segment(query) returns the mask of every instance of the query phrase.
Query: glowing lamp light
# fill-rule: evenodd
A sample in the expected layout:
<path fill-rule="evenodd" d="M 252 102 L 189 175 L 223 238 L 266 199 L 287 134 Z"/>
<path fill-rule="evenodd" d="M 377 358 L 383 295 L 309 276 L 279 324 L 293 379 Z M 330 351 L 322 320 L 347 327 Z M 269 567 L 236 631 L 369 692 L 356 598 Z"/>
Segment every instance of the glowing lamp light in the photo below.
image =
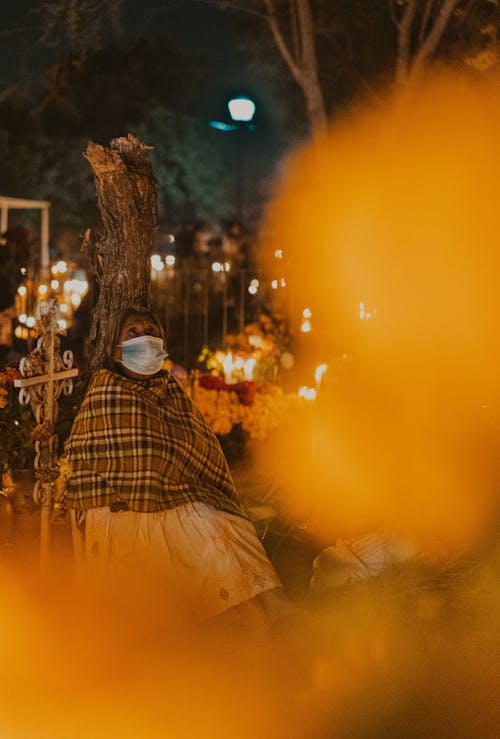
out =
<path fill-rule="evenodd" d="M 71 302 L 74 307 L 78 307 L 81 303 L 81 296 L 79 293 L 75 292 L 71 294 L 70 298 Z"/>
<path fill-rule="evenodd" d="M 163 270 L 165 266 L 161 257 L 159 254 L 153 254 L 151 257 L 151 266 L 154 271 L 159 272 Z"/>
<path fill-rule="evenodd" d="M 307 319 L 310 318 L 311 318 L 312 314 L 311 310 L 309 308 L 305 308 L 302 313 L 303 317 Z"/>
<path fill-rule="evenodd" d="M 212 271 L 217 272 L 218 272 L 222 271 L 223 267 L 223 265 L 222 264 L 218 262 L 215 262 L 211 264 Z"/>
<path fill-rule="evenodd" d="M 278 287 L 278 280 L 274 279 L 273 281 L 272 279 L 271 285 L 272 289 L 275 289 L 275 291 Z"/>
<path fill-rule="evenodd" d="M 14 333 L 17 338 L 22 338 L 23 331 L 23 327 L 19 325 L 17 326 L 16 327 Z"/>
<path fill-rule="evenodd" d="M 257 294 L 259 286 L 259 280 L 255 278 L 251 280 L 250 285 L 248 288 L 248 292 L 253 295 Z"/>
<path fill-rule="evenodd" d="M 242 95 L 232 98 L 228 103 L 228 107 L 231 118 L 233 121 L 243 123 L 248 123 L 253 119 L 256 108 L 255 103 L 248 96 Z"/>
<path fill-rule="evenodd" d="M 306 321 L 303 321 L 300 328 L 302 333 L 307 333 L 312 331 L 312 326 L 310 321 L 308 320 L 304 320 Z"/>
<path fill-rule="evenodd" d="M 25 285 L 20 285 L 22 286 L 19 286 L 17 291 L 20 296 L 25 296 L 27 293 L 27 289 Z"/>
<path fill-rule="evenodd" d="M 230 263 L 228 262 L 224 262 L 223 268 L 225 272 L 229 272 L 230 270 Z"/>
<path fill-rule="evenodd" d="M 59 307 L 59 309 L 61 313 L 65 313 L 68 312 L 68 305 L 65 303 L 61 303 Z"/>
<path fill-rule="evenodd" d="M 68 268 L 68 267 L 67 263 L 61 260 L 55 264 L 51 267 L 51 271 L 53 275 L 62 274 L 66 273 Z"/>
<path fill-rule="evenodd" d="M 282 287 L 286 287 L 286 280 L 285 278 L 281 278 L 280 282 L 280 286 Z"/>
<path fill-rule="evenodd" d="M 23 313 L 18 316 L 18 321 L 21 323 L 25 323 L 27 320 L 27 314 Z"/>
<path fill-rule="evenodd" d="M 283 250 L 281 249 L 276 249 L 274 253 L 274 257 L 277 259 L 282 259 L 283 257 Z"/>
<path fill-rule="evenodd" d="M 55 290 L 59 289 L 60 285 L 59 281 L 55 279 L 52 279 L 50 285 L 53 290 Z"/>
<path fill-rule="evenodd" d="M 58 327 L 64 330 L 68 328 L 67 327 L 68 325 L 66 320 L 64 319 L 59 319 L 57 322 Z"/>
<path fill-rule="evenodd" d="M 28 316 L 25 322 L 27 327 L 31 328 L 35 326 L 36 320 L 34 316 Z"/>
<path fill-rule="evenodd" d="M 48 286 L 44 284 L 40 284 L 38 288 L 38 293 L 39 291 L 40 295 L 46 295 L 48 291 Z"/>
<path fill-rule="evenodd" d="M 176 259 L 174 255 L 173 255 L 170 254 L 165 257 L 165 263 L 168 267 L 172 267 L 175 265 Z"/>

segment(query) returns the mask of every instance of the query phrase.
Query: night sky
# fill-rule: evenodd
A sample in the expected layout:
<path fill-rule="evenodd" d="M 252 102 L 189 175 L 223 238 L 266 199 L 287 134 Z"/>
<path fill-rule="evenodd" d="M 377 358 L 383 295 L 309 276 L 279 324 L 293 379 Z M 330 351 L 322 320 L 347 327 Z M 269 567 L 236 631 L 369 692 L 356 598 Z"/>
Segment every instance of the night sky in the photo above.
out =
<path fill-rule="evenodd" d="M 245 20 L 244 14 L 221 10 L 208 4 L 189 0 L 173 2 L 142 2 L 138 0 L 125 0 L 122 7 L 122 21 L 125 33 L 122 43 L 133 42 L 139 38 L 164 39 L 170 41 L 182 52 L 201 59 L 205 77 L 198 99 L 190 100 L 188 113 L 202 120 L 229 120 L 227 100 L 235 94 L 248 94 L 256 101 L 255 132 L 246 140 L 247 160 L 245 167 L 248 181 L 270 177 L 283 152 L 280 134 L 280 110 L 268 85 L 256 76 L 250 65 L 250 61 L 238 47 L 238 35 Z M 39 44 L 41 3 L 28 0 L 0 0 L 0 7 L 4 32 L 0 49 L 0 88 L 18 81 L 27 83 L 19 89 L 35 96 L 40 88 L 41 78 L 57 51 L 49 48 L 44 48 Z M 110 43 L 116 43 L 110 33 Z"/>

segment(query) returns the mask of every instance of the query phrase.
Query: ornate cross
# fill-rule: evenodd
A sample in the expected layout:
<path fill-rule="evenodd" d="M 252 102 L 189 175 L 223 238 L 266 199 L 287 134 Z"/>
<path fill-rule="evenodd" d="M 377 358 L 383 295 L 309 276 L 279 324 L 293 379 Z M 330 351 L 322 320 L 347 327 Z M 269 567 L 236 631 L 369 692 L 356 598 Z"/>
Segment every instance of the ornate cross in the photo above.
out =
<path fill-rule="evenodd" d="M 34 499 L 41 507 L 40 542 L 40 561 L 42 572 L 47 572 L 50 547 L 50 519 L 54 490 L 54 484 L 59 475 L 58 454 L 58 437 L 54 430 L 58 412 L 58 399 L 61 394 L 70 395 L 73 389 L 73 379 L 78 373 L 78 369 L 73 369 L 73 356 L 71 351 L 65 350 L 61 357 L 60 350 L 59 328 L 57 324 L 58 303 L 56 299 L 39 302 L 37 309 L 37 324 L 39 335 L 35 349 L 28 355 L 22 358 L 19 367 L 22 378 L 14 381 L 15 386 L 20 388 L 19 401 L 22 405 L 30 404 L 37 423 L 32 435 L 34 440 L 35 454 L 34 462 L 36 481 L 33 494 Z"/>

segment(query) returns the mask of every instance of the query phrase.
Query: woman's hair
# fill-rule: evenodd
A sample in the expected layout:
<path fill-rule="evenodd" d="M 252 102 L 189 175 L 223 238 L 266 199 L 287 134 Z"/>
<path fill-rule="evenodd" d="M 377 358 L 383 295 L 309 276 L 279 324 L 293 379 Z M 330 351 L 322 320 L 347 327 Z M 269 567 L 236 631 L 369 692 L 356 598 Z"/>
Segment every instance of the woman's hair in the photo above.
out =
<path fill-rule="evenodd" d="M 165 337 L 162 325 L 156 315 L 149 310 L 139 306 L 129 306 L 114 312 L 110 317 L 104 331 L 104 349 L 101 367 L 115 371 L 121 371 L 120 365 L 113 358 L 113 353 L 116 346 L 119 342 L 122 329 L 126 321 L 133 316 L 137 316 L 150 321 L 155 324 L 159 332 L 159 336 L 163 339 L 165 345 Z"/>

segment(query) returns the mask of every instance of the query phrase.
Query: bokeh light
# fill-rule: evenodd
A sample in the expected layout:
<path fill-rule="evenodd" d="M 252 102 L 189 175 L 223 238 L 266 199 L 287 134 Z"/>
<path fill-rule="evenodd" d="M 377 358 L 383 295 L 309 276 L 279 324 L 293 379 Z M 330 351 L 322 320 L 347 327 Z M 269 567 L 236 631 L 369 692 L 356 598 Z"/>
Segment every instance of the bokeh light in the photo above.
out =
<path fill-rule="evenodd" d="M 301 340 L 309 343 L 298 360 L 311 366 L 328 361 L 329 369 L 318 396 L 311 425 L 291 430 L 270 453 L 288 461 L 281 474 L 291 502 L 307 506 L 325 535 L 331 536 L 388 528 L 416 539 L 423 545 L 437 539 L 458 550 L 482 539 L 498 521 L 498 454 L 500 414 L 500 342 L 497 282 L 500 269 L 499 232 L 500 105 L 492 82 L 442 76 L 428 81 L 381 106 L 346 118 L 328 133 L 292 156 L 268 216 L 264 243 L 271 272 L 278 235 L 292 265 L 286 278 L 299 305 L 307 305 L 314 316 L 314 330 Z M 303 329 L 311 327 L 301 314 L 290 318 Z M 308 243 L 308 260 L 303 260 L 303 243 Z"/>

